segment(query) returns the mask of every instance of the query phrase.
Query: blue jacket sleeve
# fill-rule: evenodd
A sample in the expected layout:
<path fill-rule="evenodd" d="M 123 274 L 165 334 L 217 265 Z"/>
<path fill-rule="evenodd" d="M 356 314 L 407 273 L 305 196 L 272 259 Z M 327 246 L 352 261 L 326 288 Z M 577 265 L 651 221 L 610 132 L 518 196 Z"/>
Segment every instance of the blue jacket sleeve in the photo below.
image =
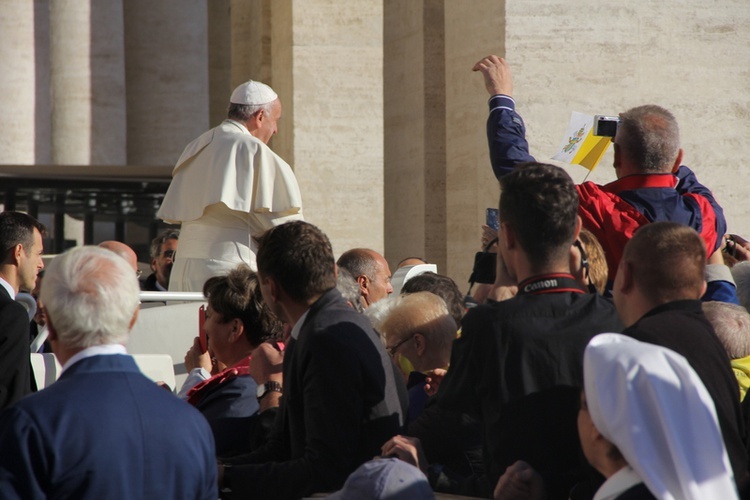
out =
<path fill-rule="evenodd" d="M 676 174 L 678 181 L 676 188 L 680 194 L 684 194 L 691 193 L 700 195 L 708 200 L 714 210 L 716 217 L 716 228 L 717 242 L 714 251 L 720 247 L 721 241 L 721 237 L 727 233 L 727 224 L 722 208 L 714 197 L 710 189 L 700 183 L 692 170 L 684 166 L 680 166 Z"/>
<path fill-rule="evenodd" d="M 490 98 L 489 103 L 490 112 L 487 123 L 487 134 L 489 146 L 491 164 L 495 174 L 498 179 L 512 171 L 518 163 L 536 161 L 529 153 L 529 148 L 525 136 L 525 126 L 523 120 L 515 111 L 515 101 L 509 96 L 499 94 Z"/>

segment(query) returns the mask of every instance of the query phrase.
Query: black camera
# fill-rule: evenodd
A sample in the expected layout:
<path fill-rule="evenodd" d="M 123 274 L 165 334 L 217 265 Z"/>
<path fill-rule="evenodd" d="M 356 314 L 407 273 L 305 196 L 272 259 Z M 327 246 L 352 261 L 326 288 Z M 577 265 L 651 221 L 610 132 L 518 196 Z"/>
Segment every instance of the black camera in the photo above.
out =
<path fill-rule="evenodd" d="M 610 137 L 614 138 L 620 123 L 620 118 L 618 117 L 599 115 L 594 116 L 594 124 L 593 135 L 598 136 Z"/>

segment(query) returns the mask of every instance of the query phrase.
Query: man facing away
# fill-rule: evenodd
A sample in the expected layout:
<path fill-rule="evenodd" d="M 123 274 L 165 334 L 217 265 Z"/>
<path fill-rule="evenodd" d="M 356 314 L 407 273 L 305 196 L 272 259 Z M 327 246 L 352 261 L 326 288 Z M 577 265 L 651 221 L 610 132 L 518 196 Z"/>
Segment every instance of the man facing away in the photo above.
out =
<path fill-rule="evenodd" d="M 638 340 L 667 347 L 684 356 L 701 379 L 713 400 L 727 451 L 738 485 L 744 488 L 747 481 L 748 459 L 744 444 L 745 428 L 741 413 L 737 383 L 727 354 L 702 310 L 700 300 L 706 287 L 704 276 L 706 252 L 701 236 L 691 228 L 670 222 L 661 222 L 647 225 L 638 230 L 625 248 L 617 273 L 613 290 L 615 306 L 626 328 L 622 333 Z"/>
<path fill-rule="evenodd" d="M 283 377 L 254 375 L 259 387 L 267 387 L 266 382 L 283 382 L 279 409 L 267 444 L 250 455 L 238 458 L 220 467 L 223 493 L 235 498 L 298 498 L 316 493 L 337 490 L 358 466 L 379 454 L 380 446 L 397 432 L 403 423 L 402 396 L 406 394 L 402 383 L 377 334 L 366 318 L 351 308 L 336 289 L 336 268 L 330 241 L 317 227 L 302 221 L 294 221 L 270 229 L 259 239 L 258 264 L 261 290 L 265 301 L 283 322 L 294 325 L 283 359 Z"/>
<path fill-rule="evenodd" d="M 63 369 L 59 380 L 43 390 L 19 401 L 0 415 L 0 488 L 3 498 L 150 498 L 215 499 L 217 491 L 213 436 L 207 422 L 199 412 L 160 387 L 140 373 L 132 357 L 127 355 L 124 347 L 139 310 L 139 286 L 132 269 L 124 259 L 105 249 L 93 247 L 78 247 L 59 256 L 50 263 L 42 286 L 41 297 L 47 312 L 50 344 Z"/>
<path fill-rule="evenodd" d="M 355 248 L 342 253 L 337 262 L 338 266 L 348 271 L 356 281 L 360 291 L 360 299 L 362 307 L 366 308 L 379 300 L 387 298 L 394 291 L 391 282 L 391 274 L 388 263 L 383 256 L 374 250 L 363 248 Z"/>
<path fill-rule="evenodd" d="M 0 247 L 4 253 L 0 265 L 0 410 L 12 404 L 31 391 L 31 382 L 29 334 L 29 317 L 25 308 L 14 300 L 20 289 L 29 292 L 34 290 L 38 274 L 44 266 L 41 256 L 43 252 L 42 234 L 45 230 L 44 226 L 31 216 L 18 212 L 2 212 L 0 216 Z"/>
<path fill-rule="evenodd" d="M 581 227 L 575 185 L 561 168 L 543 164 L 531 164 L 501 178 L 498 242 L 498 271 L 507 270 L 508 280 L 518 285 L 518 295 L 507 300 L 485 304 L 469 310 L 462 320 L 462 335 L 454 342 L 449 369 L 437 393 L 437 410 L 427 409 L 414 424 L 428 429 L 428 418 L 438 418 L 440 411 L 464 412 L 481 422 L 484 432 L 484 459 L 490 485 L 494 485 L 507 467 L 520 460 L 530 463 L 544 478 L 551 498 L 566 498 L 570 488 L 577 480 L 585 477 L 585 464 L 577 460 L 579 446 L 576 428 L 578 401 L 582 379 L 583 352 L 590 339 L 598 333 L 620 331 L 622 326 L 610 301 L 584 288 L 570 273 L 570 251 Z M 427 437 L 420 437 L 428 447 Z"/>
<path fill-rule="evenodd" d="M 231 95 L 227 119 L 186 146 L 173 171 L 173 178 L 157 215 L 168 223 L 181 224 L 180 250 L 171 273 L 169 290 L 199 292 L 208 278 L 228 272 L 243 262 L 257 271 L 256 260 L 257 245 L 254 239 L 268 229 L 283 222 L 302 219 L 302 205 L 299 187 L 291 167 L 268 147 L 267 143 L 277 131 L 277 123 L 281 116 L 281 104 L 276 93 L 267 85 L 251 80 L 237 87 Z"/>
<path fill-rule="evenodd" d="M 655 221 L 670 221 L 688 225 L 700 233 L 710 254 L 717 250 L 726 231 L 726 222 L 722 210 L 709 189 L 699 183 L 693 172 L 681 163 L 684 151 L 680 148 L 679 128 L 674 116 L 667 110 L 654 104 L 634 108 L 620 114 L 620 124 L 614 138 L 614 167 L 618 180 L 601 187 L 589 181 L 577 186 L 580 199 L 579 212 L 584 227 L 594 234 L 604 249 L 609 269 L 609 281 L 613 281 L 625 245 L 639 227 Z M 513 83 L 508 62 L 496 56 L 489 56 L 476 63 L 473 69 L 483 74 L 486 88 L 491 96 L 487 130 L 492 167 L 496 176 L 500 178 L 510 172 L 519 163 L 535 161 L 530 154 L 522 118 L 516 112 L 513 96 Z"/>

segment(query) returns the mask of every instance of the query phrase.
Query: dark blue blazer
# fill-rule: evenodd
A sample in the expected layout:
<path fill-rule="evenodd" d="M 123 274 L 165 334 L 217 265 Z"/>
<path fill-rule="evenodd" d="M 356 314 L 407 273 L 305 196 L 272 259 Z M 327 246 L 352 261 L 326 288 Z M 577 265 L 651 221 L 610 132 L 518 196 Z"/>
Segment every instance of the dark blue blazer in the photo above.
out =
<path fill-rule="evenodd" d="M 100 355 L 81 360 L 65 371 L 56 383 L 23 399 L 0 414 L 0 494 L 3 498 L 180 499 L 216 499 L 217 495 L 214 443 L 208 423 L 197 410 L 158 386 L 140 373 L 132 357 L 123 355 Z"/>

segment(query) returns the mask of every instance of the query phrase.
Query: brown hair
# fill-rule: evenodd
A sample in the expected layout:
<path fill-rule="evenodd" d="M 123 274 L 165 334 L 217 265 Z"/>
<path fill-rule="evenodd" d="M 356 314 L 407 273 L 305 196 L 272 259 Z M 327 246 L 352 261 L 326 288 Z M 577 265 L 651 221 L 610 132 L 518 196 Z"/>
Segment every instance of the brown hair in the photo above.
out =
<path fill-rule="evenodd" d="M 203 293 L 207 298 L 211 308 L 221 316 L 221 322 L 225 323 L 235 319 L 240 319 L 243 324 L 245 334 L 250 344 L 255 347 L 268 340 L 280 340 L 283 332 L 281 321 L 272 313 L 268 306 L 264 303 L 256 274 L 246 264 L 241 264 L 226 275 L 213 277 L 206 281 L 203 288 Z"/>
<path fill-rule="evenodd" d="M 706 259 L 706 249 L 703 241 L 696 231 L 689 227 L 672 222 L 654 222 L 641 227 L 627 244 L 624 250 L 623 261 L 631 265 L 635 284 L 647 299 L 658 305 L 676 300 L 691 299 L 700 299 L 703 290 Z"/>
<path fill-rule="evenodd" d="M 305 301 L 320 295 L 336 286 L 335 269 L 335 262 L 330 242 L 326 235 L 317 227 L 304 221 L 292 221 L 275 227 L 265 232 L 258 240 L 257 264 L 260 275 L 274 279 L 293 300 Z"/>

